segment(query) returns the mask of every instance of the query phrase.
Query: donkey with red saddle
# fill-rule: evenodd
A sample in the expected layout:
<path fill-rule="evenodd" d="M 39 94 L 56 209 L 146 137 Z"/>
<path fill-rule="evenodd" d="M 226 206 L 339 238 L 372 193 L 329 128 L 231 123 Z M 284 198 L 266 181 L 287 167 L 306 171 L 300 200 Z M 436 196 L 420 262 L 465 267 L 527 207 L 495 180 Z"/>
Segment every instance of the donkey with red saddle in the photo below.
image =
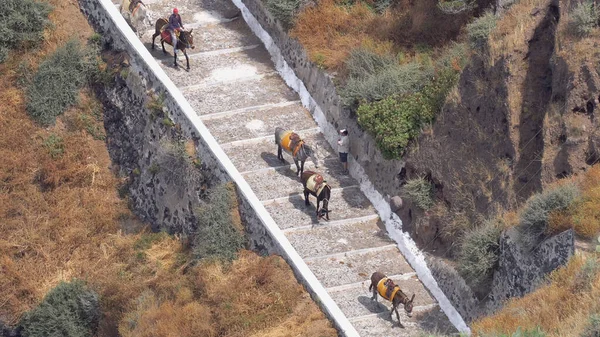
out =
<path fill-rule="evenodd" d="M 304 189 L 305 206 L 309 206 L 309 196 L 311 194 L 317 198 L 316 213 L 318 219 L 325 217 L 325 220 L 329 221 L 329 212 L 328 205 L 331 194 L 331 188 L 319 173 L 311 171 L 302 172 L 301 179 Z M 323 208 L 320 210 L 320 202 L 323 201 Z"/>
<path fill-rule="evenodd" d="M 318 168 L 318 161 L 312 148 L 305 143 L 298 134 L 290 130 L 285 130 L 278 126 L 275 131 L 275 141 L 278 147 L 278 152 L 277 156 L 279 160 L 283 162 L 284 160 L 282 153 L 284 151 L 292 156 L 297 169 L 297 175 L 300 176 L 304 171 L 304 163 L 309 158 L 311 159 L 316 168 Z"/>
<path fill-rule="evenodd" d="M 380 272 L 374 272 L 371 277 L 371 283 L 369 287 L 370 292 L 372 290 L 373 295 L 371 299 L 377 301 L 377 296 L 378 294 L 384 298 L 392 302 L 392 308 L 390 312 L 390 319 L 393 312 L 395 311 L 400 327 L 404 328 L 404 327 L 400 320 L 398 310 L 397 308 L 399 304 L 403 304 L 405 312 L 409 318 L 412 317 L 413 303 L 415 296 L 415 294 L 409 299 L 407 295 L 403 293 L 399 286 L 395 284 L 392 280 Z"/>
<path fill-rule="evenodd" d="M 186 58 L 186 66 L 188 70 L 190 69 L 189 62 L 189 58 L 187 54 L 186 49 L 188 48 L 195 49 L 194 41 L 192 33 L 193 29 L 192 29 L 188 31 L 180 30 L 179 33 L 179 37 L 176 43 L 176 48 L 174 51 L 174 66 L 177 67 L 177 55 L 176 50 L 181 50 Z M 167 53 L 164 44 L 165 42 L 170 45 L 173 45 L 171 38 L 171 32 L 167 28 L 168 22 L 165 18 L 161 18 L 156 21 L 155 28 L 155 32 L 152 37 L 152 44 L 151 48 L 155 49 L 154 41 L 157 36 L 161 35 L 161 44 L 163 52 Z"/>

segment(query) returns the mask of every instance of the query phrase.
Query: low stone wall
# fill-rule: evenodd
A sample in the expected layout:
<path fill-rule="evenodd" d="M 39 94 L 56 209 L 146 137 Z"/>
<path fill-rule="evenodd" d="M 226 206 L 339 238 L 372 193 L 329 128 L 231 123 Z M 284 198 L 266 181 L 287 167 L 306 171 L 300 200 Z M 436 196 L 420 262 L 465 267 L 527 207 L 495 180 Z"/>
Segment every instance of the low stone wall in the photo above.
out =
<path fill-rule="evenodd" d="M 260 0 L 241 0 L 246 6 L 262 27 L 270 36 L 280 50 L 283 57 L 289 66 L 304 85 L 324 114 L 328 123 L 335 127 L 331 130 L 347 129 L 349 133 L 350 145 L 350 151 L 354 160 L 364 169 L 373 185 L 380 193 L 392 196 L 397 195 L 399 188 L 399 182 L 397 178 L 404 166 L 404 162 L 400 160 L 385 160 L 376 146 L 375 141 L 371 136 L 361 129 L 357 123 L 356 118 L 349 110 L 344 108 L 338 94 L 332 78 L 326 73 L 311 62 L 303 47 L 297 40 L 290 38 L 285 31 L 266 9 Z M 325 137 L 337 137 L 337 134 L 329 135 Z"/>
<path fill-rule="evenodd" d="M 127 54 L 128 74 L 125 81 L 111 90 L 105 90 L 106 99 L 111 102 L 109 125 L 114 128 L 116 142 L 108 146 L 119 153 L 112 155 L 129 164 L 129 169 L 148 167 L 159 146 L 160 138 L 170 132 L 158 123 L 149 123 L 151 113 L 145 106 L 149 91 L 165 98 L 162 103 L 169 117 L 178 128 L 177 132 L 189 139 L 193 139 L 197 155 L 201 159 L 203 172 L 210 176 L 203 178 L 211 182 L 233 182 L 236 186 L 240 204 L 239 208 L 252 249 L 260 252 L 281 255 L 288 263 L 299 280 L 331 320 L 341 336 L 359 336 L 351 324 L 286 238 L 254 193 L 176 86 L 168 77 L 127 24 L 110 0 L 79 0 L 80 8 L 96 31 L 102 34 L 104 42 L 110 49 Z M 144 173 L 145 177 L 139 179 L 135 197 L 137 212 L 158 227 L 184 232 L 193 230 L 193 219 L 190 214 L 198 193 L 193 184 L 185 187 L 169 185 L 164 179 L 160 180 L 155 175 Z M 178 193 L 183 196 L 176 204 L 171 201 L 168 192 Z"/>

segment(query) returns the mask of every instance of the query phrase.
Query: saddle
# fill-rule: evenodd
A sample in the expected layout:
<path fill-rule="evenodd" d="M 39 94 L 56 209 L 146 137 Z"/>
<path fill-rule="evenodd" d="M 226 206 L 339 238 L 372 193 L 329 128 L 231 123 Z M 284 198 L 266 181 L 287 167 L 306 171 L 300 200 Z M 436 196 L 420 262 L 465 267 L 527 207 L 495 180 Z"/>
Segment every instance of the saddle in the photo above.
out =
<path fill-rule="evenodd" d="M 167 28 L 168 26 L 168 24 L 166 24 L 162 26 L 160 30 L 161 35 L 161 39 L 166 42 L 170 44 L 172 44 L 170 32 Z M 178 30 L 175 31 L 175 32 L 177 39 L 181 40 L 180 36 L 181 34 L 182 33 Z"/>
<path fill-rule="evenodd" d="M 318 196 L 326 185 L 326 182 L 320 174 L 314 174 L 308 178 L 306 185 L 307 189 L 313 192 Z"/>
<path fill-rule="evenodd" d="M 390 301 L 392 301 L 396 294 L 400 289 L 392 280 L 386 277 L 380 280 L 377 285 L 377 290 L 380 295 L 386 299 Z"/>

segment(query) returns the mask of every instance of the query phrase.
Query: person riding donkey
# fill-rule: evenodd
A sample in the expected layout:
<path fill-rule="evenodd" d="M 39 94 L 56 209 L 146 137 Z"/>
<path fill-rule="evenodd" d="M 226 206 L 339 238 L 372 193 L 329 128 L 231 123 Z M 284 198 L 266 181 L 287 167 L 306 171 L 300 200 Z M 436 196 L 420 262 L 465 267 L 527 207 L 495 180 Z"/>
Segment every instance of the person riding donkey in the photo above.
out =
<path fill-rule="evenodd" d="M 171 40 L 174 52 L 172 53 L 176 54 L 177 50 L 177 42 L 178 42 L 177 38 L 180 31 L 185 30 L 182 23 L 181 17 L 178 12 L 178 8 L 173 8 L 173 12 L 169 18 L 167 27 L 166 29 L 170 32 Z"/>

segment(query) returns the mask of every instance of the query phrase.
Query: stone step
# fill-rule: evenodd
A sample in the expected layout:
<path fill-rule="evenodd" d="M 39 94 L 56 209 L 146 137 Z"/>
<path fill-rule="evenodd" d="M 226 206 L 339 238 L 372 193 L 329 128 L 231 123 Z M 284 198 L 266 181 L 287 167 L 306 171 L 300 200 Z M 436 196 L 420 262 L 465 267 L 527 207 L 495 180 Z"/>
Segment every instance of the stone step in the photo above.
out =
<path fill-rule="evenodd" d="M 225 113 L 220 117 L 210 118 L 211 115 L 204 115 L 208 118 L 203 118 L 204 124 L 208 127 L 219 143 L 226 143 L 235 141 L 241 139 L 247 139 L 274 135 L 275 128 L 279 126 L 284 127 L 288 127 L 293 126 L 300 130 L 308 129 L 315 127 L 315 123 L 312 118 L 312 115 L 304 108 L 300 102 L 291 102 L 278 105 L 260 106 L 255 110 L 229 114 Z"/>
<path fill-rule="evenodd" d="M 282 230 L 291 229 L 307 226 L 317 226 L 320 224 L 326 225 L 329 223 L 323 220 L 317 221 L 315 215 L 315 203 L 314 198 L 311 198 L 311 206 L 307 207 L 304 206 L 304 199 L 302 195 L 296 195 L 285 199 L 266 203 L 265 207 Z M 377 218 L 376 211 L 364 194 L 360 191 L 359 187 L 355 186 L 336 190 L 332 190 L 329 206 L 330 211 L 329 216 L 331 222 L 360 217 L 367 217 L 369 216 Z"/>
<path fill-rule="evenodd" d="M 217 85 L 196 88 L 192 87 L 187 89 L 183 89 L 182 92 L 191 105 L 199 115 L 222 112 L 260 105 L 267 104 L 283 103 L 298 100 L 297 94 L 287 86 L 277 74 L 272 74 L 260 78 L 247 80 L 240 82 L 230 82 Z"/>
<path fill-rule="evenodd" d="M 178 8 L 183 23 L 186 29 L 194 27 L 193 23 L 197 23 L 203 25 L 229 21 L 238 11 L 237 7 L 229 1 L 210 1 L 203 0 L 199 1 L 179 0 L 148 0 L 143 2 L 147 7 L 152 18 L 156 18 L 161 17 L 168 18 L 174 7 Z M 248 33 L 253 35 L 251 32 Z"/>
<path fill-rule="evenodd" d="M 190 58 L 190 70 L 185 69 L 185 58 L 182 53 L 178 53 L 178 63 L 180 66 L 176 68 L 172 66 L 173 60 L 171 52 L 166 54 L 159 49 L 153 51 L 154 57 L 159 60 L 162 68 L 176 85 L 183 90 L 191 89 L 194 87 L 204 87 L 224 83 L 237 81 L 242 82 L 247 80 L 274 73 L 272 62 L 268 53 L 263 47 L 243 51 L 239 51 L 221 55 L 209 54 L 195 54 L 200 56 Z"/>
<path fill-rule="evenodd" d="M 319 257 L 315 259 L 305 258 L 306 263 L 316 276 L 326 288 L 334 287 L 369 280 L 373 272 L 378 271 L 382 272 L 387 275 L 394 275 L 414 272 L 395 246 L 390 245 L 385 247 L 368 251 L 362 251 L 342 253 L 334 256 Z"/>
<path fill-rule="evenodd" d="M 366 280 L 359 283 L 327 289 L 332 298 L 333 298 L 347 317 L 357 317 L 375 313 L 388 312 L 391 308 L 391 303 L 379 296 L 377 302 L 371 299 L 372 294 L 369 290 L 370 280 Z M 429 293 L 418 279 L 415 273 L 406 273 L 406 274 L 390 276 L 406 295 L 410 297 L 415 293 L 415 298 L 413 304 L 415 307 L 426 306 L 436 303 Z"/>
<path fill-rule="evenodd" d="M 457 332 L 438 305 L 413 309 L 413 315 L 409 319 L 403 309 L 398 310 L 399 315 L 404 328 L 399 327 L 395 312 L 391 318 L 388 311 L 349 319 L 361 337 L 379 337 L 384 336 L 419 337 L 433 335 L 449 335 Z"/>
<path fill-rule="evenodd" d="M 303 187 L 299 177 L 297 176 L 295 166 L 292 171 L 289 166 L 277 169 L 252 172 L 243 175 L 245 179 L 255 192 L 260 201 L 264 201 L 282 198 L 287 198 L 294 195 L 303 194 Z M 357 184 L 353 178 L 347 175 L 335 174 L 329 174 L 335 170 L 327 171 L 319 171 L 330 186 L 334 189 L 342 187 L 353 186 Z M 309 201 L 314 204 L 316 200 L 314 196 L 310 196 Z M 301 207 L 305 207 L 303 204 Z"/>
<path fill-rule="evenodd" d="M 354 222 L 347 220 L 342 223 L 335 223 L 318 227 L 290 231 L 286 232 L 286 236 L 294 247 L 302 257 L 313 257 L 373 247 L 379 247 L 388 245 L 394 242 L 387 236 L 384 225 L 379 219 L 373 219 L 364 221 Z"/>
<path fill-rule="evenodd" d="M 249 172 L 269 168 L 276 168 L 293 164 L 293 160 L 290 154 L 283 152 L 285 163 L 277 159 L 277 147 L 273 134 L 253 139 L 241 140 L 226 144 L 222 144 L 223 149 L 230 158 L 236 167 L 242 172 Z M 320 173 L 329 169 L 331 173 L 336 174 L 341 173 L 341 164 L 325 168 L 321 165 L 325 164 L 327 159 L 335 159 L 339 156 L 329 145 L 322 134 L 318 132 L 317 128 L 302 130 L 296 130 L 302 139 L 316 152 L 320 167 L 315 170 Z M 305 163 L 305 171 L 306 169 L 306 163 L 310 163 L 312 159 L 308 159 Z"/>
<path fill-rule="evenodd" d="M 187 50 L 189 55 L 210 51 L 224 50 L 258 45 L 262 46 L 261 41 L 252 33 L 243 20 L 237 19 L 230 22 L 224 22 L 204 25 L 193 29 L 194 42 L 195 48 Z M 153 26 L 144 28 L 141 38 L 142 41 L 150 50 L 152 41 L 152 36 L 155 31 Z M 154 25 L 160 15 L 150 11 L 152 25 Z M 162 51 L 160 43 L 160 37 L 155 38 L 155 48 Z M 166 50 L 172 54 L 172 47 L 165 43 Z M 197 25 L 188 21 L 190 27 L 186 27 L 187 30 Z M 185 28 L 187 22 L 183 20 Z"/>

